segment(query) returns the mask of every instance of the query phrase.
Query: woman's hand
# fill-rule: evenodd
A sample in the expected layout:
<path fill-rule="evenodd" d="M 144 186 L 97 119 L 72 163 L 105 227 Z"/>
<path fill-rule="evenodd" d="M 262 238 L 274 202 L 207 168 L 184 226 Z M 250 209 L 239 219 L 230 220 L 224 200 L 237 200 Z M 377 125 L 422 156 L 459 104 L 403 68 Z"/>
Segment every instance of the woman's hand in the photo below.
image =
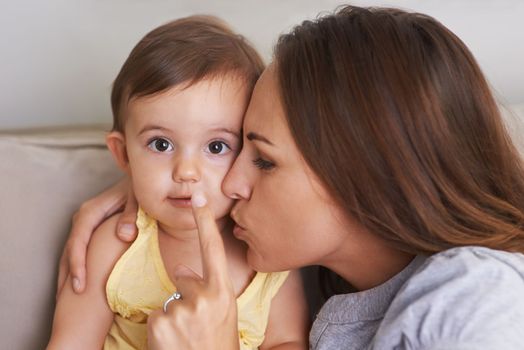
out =
<path fill-rule="evenodd" d="M 192 197 L 193 212 L 198 228 L 203 270 L 203 277 L 199 276 L 187 267 L 182 265 L 178 267 L 175 273 L 175 283 L 183 299 L 173 301 L 168 304 L 166 314 L 161 310 L 157 310 L 150 315 L 148 321 L 148 336 L 149 348 L 156 350 L 165 349 L 224 349 L 228 350 L 239 349 L 239 343 L 237 327 L 237 308 L 234 290 L 228 272 L 227 264 L 223 241 L 215 221 L 213 213 L 206 205 L 206 200 L 203 195 L 194 193 Z"/>
<path fill-rule="evenodd" d="M 59 294 L 69 273 L 71 277 L 73 289 L 76 293 L 80 293 L 84 291 L 86 278 L 86 259 L 87 247 L 92 235 L 96 228 L 108 217 L 112 215 L 125 206 L 124 212 L 119 220 L 118 229 L 118 237 L 124 241 L 131 241 L 136 238 L 137 230 L 135 225 L 137 208 L 137 204 L 130 186 L 129 181 L 126 177 L 109 189 L 82 204 L 79 210 L 73 217 L 71 232 L 60 260 L 57 287 L 57 295 Z"/>

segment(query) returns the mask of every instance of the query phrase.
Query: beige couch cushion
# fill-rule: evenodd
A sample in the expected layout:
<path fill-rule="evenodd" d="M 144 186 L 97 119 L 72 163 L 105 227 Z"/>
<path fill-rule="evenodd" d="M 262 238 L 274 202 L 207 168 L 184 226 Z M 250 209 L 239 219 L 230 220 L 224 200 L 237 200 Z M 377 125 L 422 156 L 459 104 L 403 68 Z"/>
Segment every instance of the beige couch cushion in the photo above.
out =
<path fill-rule="evenodd" d="M 82 130 L 29 131 L 14 133 L 0 134 L 0 272 L 1 276 L 0 293 L 2 308 L 0 335 L 3 349 L 42 349 L 47 342 L 51 325 L 58 259 L 70 226 L 70 218 L 81 202 L 113 183 L 120 175 L 106 149 L 102 128 Z"/>

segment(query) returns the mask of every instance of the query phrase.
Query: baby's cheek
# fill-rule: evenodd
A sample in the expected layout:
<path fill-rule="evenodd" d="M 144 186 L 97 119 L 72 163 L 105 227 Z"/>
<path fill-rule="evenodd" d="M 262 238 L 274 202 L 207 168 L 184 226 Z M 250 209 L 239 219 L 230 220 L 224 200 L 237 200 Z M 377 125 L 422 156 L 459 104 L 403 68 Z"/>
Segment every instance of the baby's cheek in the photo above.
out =
<path fill-rule="evenodd" d="M 132 177 L 133 181 L 133 187 L 137 200 L 140 202 L 148 200 L 152 198 L 156 198 L 165 196 L 170 187 L 166 180 L 161 178 L 157 176 L 151 176 L 151 174 L 143 173 L 137 176 L 133 175 Z"/>
<path fill-rule="evenodd" d="M 215 213 L 215 218 L 220 218 L 225 216 L 229 214 L 234 203 L 234 200 L 233 200 L 226 196 L 221 192 L 216 196 L 215 195 L 214 203 L 212 203 L 213 209 Z"/>

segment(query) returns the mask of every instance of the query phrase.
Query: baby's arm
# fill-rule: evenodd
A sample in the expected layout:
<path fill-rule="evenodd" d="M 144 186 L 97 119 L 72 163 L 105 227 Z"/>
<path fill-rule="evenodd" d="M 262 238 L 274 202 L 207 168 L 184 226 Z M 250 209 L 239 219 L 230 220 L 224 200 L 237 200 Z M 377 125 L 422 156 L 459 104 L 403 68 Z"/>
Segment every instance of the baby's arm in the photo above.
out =
<path fill-rule="evenodd" d="M 113 319 L 113 314 L 107 303 L 105 289 L 106 283 L 113 266 L 129 245 L 119 240 L 116 236 L 116 224 L 118 219 L 118 215 L 110 218 L 100 225 L 94 233 L 87 252 L 87 268 L 89 272 L 85 292 L 81 294 L 74 293 L 69 278 L 58 296 L 55 312 L 51 337 L 48 347 L 49 350 L 58 349 L 101 349 Z"/>
<path fill-rule="evenodd" d="M 308 349 L 308 334 L 310 325 L 309 323 L 308 308 L 304 292 L 301 276 L 299 270 L 289 272 L 289 276 L 271 302 L 271 307 L 264 341 L 260 348 L 262 350 L 270 349 L 275 350 Z"/>

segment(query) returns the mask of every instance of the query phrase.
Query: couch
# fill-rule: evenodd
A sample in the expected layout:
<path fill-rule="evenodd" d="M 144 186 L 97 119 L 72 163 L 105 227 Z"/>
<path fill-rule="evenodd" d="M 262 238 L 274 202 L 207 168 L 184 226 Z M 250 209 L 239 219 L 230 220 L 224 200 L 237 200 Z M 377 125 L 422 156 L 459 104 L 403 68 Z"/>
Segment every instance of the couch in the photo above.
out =
<path fill-rule="evenodd" d="M 45 347 L 50 333 L 55 294 L 58 262 L 62 248 L 69 231 L 72 216 L 82 202 L 112 184 L 122 175 L 113 163 L 104 143 L 105 130 L 109 129 L 106 124 L 81 128 L 56 128 L 33 130 L 18 130 L 0 131 L 0 277 L 0 298 L 2 305 L 0 336 L 3 349 L 41 349 Z M 503 109 L 510 133 L 518 147 L 524 154 L 524 104 Z"/>

